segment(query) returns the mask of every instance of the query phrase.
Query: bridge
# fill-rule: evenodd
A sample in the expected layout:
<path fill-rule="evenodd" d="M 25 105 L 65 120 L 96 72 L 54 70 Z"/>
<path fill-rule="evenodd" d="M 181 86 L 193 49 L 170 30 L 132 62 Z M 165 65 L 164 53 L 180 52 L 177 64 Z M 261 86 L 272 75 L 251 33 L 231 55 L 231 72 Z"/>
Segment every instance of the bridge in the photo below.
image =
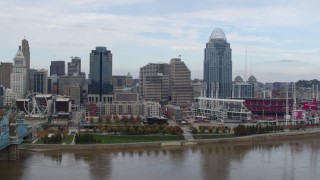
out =
<path fill-rule="evenodd" d="M 29 127 L 28 129 L 28 124 L 24 122 L 24 119 L 19 118 L 18 114 L 16 113 L 14 109 L 10 108 L 1 118 L 0 116 L 0 160 L 15 160 L 19 159 L 19 152 L 18 145 L 22 142 L 24 137 L 28 136 L 31 132 Z"/>

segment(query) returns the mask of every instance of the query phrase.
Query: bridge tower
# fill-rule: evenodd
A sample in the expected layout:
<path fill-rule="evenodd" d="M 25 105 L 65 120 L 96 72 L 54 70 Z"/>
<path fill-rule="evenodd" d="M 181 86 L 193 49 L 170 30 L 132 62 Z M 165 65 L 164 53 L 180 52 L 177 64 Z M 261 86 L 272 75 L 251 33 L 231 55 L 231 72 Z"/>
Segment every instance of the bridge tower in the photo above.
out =
<path fill-rule="evenodd" d="M 0 120 L 0 160 L 18 160 L 19 158 L 19 150 L 18 146 L 22 141 L 22 139 L 18 137 L 17 128 L 18 130 L 17 123 L 17 116 L 16 112 L 12 109 L 9 109 L 5 114 Z"/>

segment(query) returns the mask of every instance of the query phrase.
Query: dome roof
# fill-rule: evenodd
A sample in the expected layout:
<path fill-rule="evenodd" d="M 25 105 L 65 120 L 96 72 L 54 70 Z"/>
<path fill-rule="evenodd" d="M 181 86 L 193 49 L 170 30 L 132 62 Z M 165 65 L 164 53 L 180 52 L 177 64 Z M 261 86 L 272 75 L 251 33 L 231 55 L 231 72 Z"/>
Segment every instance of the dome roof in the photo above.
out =
<path fill-rule="evenodd" d="M 236 82 L 243 82 L 243 78 L 242 80 L 241 76 L 237 76 L 234 80 Z"/>
<path fill-rule="evenodd" d="M 131 78 L 133 77 L 131 75 L 129 71 L 126 77 Z"/>
<path fill-rule="evenodd" d="M 217 28 L 213 30 L 210 36 L 210 37 L 209 41 L 218 40 L 220 40 L 227 41 L 226 37 L 224 33 L 220 28 Z"/>
<path fill-rule="evenodd" d="M 257 81 L 255 77 L 252 75 L 248 78 L 248 82 L 256 82 Z"/>
<path fill-rule="evenodd" d="M 24 58 L 23 51 L 22 53 L 21 46 L 19 46 L 19 48 L 15 56 L 15 58 Z"/>

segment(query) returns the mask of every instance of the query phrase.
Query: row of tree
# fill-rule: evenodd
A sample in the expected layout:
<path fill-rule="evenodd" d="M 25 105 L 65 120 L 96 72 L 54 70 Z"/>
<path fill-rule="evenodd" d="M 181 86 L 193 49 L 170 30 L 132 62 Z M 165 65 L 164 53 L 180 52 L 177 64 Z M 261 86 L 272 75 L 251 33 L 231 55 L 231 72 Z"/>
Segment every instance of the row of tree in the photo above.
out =
<path fill-rule="evenodd" d="M 282 126 L 276 125 L 271 126 L 269 125 L 265 126 L 257 125 L 248 125 L 250 126 L 243 125 L 239 125 L 235 127 L 234 128 L 234 135 L 237 136 L 242 136 L 254 134 L 262 134 L 272 132 L 276 132 L 283 131 L 284 128 Z"/>
<path fill-rule="evenodd" d="M 226 133 L 230 133 L 231 129 L 230 127 L 226 127 L 218 126 L 219 127 L 213 126 L 198 126 L 198 128 L 194 127 L 193 128 L 191 125 L 190 130 L 193 133 L 191 134 L 196 134 L 200 133 L 201 134 L 205 134 L 209 133 L 210 134 L 215 133 L 213 134 Z"/>
<path fill-rule="evenodd" d="M 78 144 L 96 143 L 100 143 L 100 140 L 94 137 L 93 134 L 92 134 L 88 132 L 80 132 L 76 134 L 75 139 L 75 143 Z"/>
<path fill-rule="evenodd" d="M 49 128 L 43 130 L 38 132 L 37 136 L 39 140 L 44 141 L 42 142 L 47 144 L 50 143 L 56 144 L 57 143 L 61 143 L 64 138 L 66 138 L 67 134 L 68 134 L 68 130 L 66 129 L 65 129 L 61 132 L 60 132 L 57 130 L 56 129 L 50 137 L 50 132 Z"/>
<path fill-rule="evenodd" d="M 156 125 L 158 124 L 150 125 L 143 125 L 145 126 L 137 125 L 129 125 L 131 124 L 121 125 L 119 124 L 115 126 L 109 125 L 108 125 L 104 127 L 99 127 L 100 131 L 100 132 L 104 132 L 117 134 L 128 135 L 139 135 L 158 134 L 162 134 L 179 135 L 183 134 L 183 130 L 178 126 Z"/>

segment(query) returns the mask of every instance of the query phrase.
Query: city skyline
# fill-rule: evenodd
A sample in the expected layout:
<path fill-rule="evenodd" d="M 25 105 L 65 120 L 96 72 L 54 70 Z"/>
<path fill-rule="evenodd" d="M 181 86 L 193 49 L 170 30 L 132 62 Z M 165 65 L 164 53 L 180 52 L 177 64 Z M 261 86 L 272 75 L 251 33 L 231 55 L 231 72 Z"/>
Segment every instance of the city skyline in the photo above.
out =
<path fill-rule="evenodd" d="M 244 78 L 245 60 L 247 56 L 247 77 L 252 74 L 261 82 L 308 80 L 318 78 L 317 68 L 319 65 L 320 49 L 318 45 L 320 35 L 319 28 L 319 19 L 315 18 L 320 15 L 317 9 L 320 2 L 313 0 L 303 1 L 274 1 L 262 2 L 238 0 L 225 2 L 220 0 L 198 2 L 184 1 L 166 2 L 153 0 L 109 1 L 102 2 L 94 0 L 86 1 L 82 0 L 64 2 L 59 0 L 51 2 L 13 0 L 9 2 L 0 2 L 0 22 L 3 26 L 0 31 L 3 36 L 0 45 L 0 62 L 12 62 L 14 55 L 24 36 L 29 41 L 31 68 L 42 69 L 49 69 L 50 61 L 59 60 L 70 61 L 70 56 L 79 56 L 82 60 L 82 71 L 89 73 L 89 51 L 97 46 L 105 46 L 113 51 L 113 62 L 114 75 L 122 75 L 130 72 L 134 78 L 138 77 L 140 67 L 146 64 L 164 62 L 180 55 L 182 59 L 190 69 L 192 78 L 203 78 L 203 71 L 204 45 L 208 40 L 213 29 L 220 28 L 225 32 L 228 41 L 232 45 L 233 79 L 239 75 Z"/>

